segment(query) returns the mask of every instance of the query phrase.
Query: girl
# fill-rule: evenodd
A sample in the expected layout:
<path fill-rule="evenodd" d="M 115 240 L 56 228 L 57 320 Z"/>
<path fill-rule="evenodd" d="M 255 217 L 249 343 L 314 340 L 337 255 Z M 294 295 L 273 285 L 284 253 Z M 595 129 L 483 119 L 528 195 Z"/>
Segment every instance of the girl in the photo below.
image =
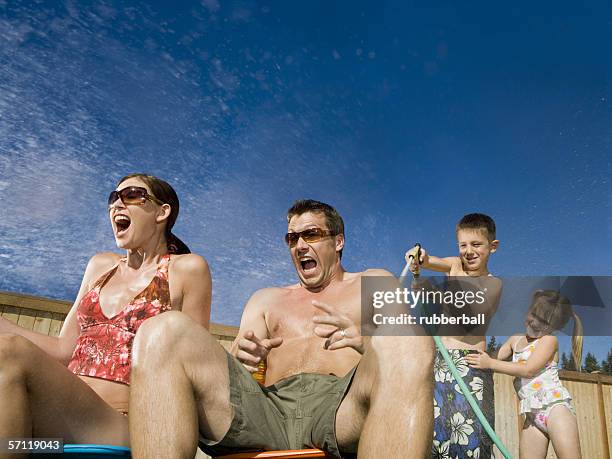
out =
<path fill-rule="evenodd" d="M 63 438 L 66 443 L 101 443 L 124 446 L 129 444 L 127 412 L 128 406 L 132 343 L 137 330 L 146 319 L 171 309 L 182 311 L 207 328 L 209 323 L 211 294 L 211 279 L 206 260 L 190 251 L 171 231 L 179 212 L 178 197 L 170 185 L 156 177 L 134 173 L 123 178 L 109 195 L 108 212 L 117 247 L 125 251 L 125 257 L 112 253 L 97 254 L 89 261 L 76 301 L 68 314 L 58 337 L 48 336 L 24 329 L 4 319 L 0 319 L 0 438 L 31 437 L 48 437 Z"/>
<path fill-rule="evenodd" d="M 520 438 L 520 458 L 545 458 L 550 440 L 559 459 L 581 457 L 577 423 L 569 392 L 564 388 L 559 379 L 557 368 L 558 354 L 558 340 L 551 333 L 564 327 L 570 317 L 574 318 L 574 337 L 572 343 L 574 361 L 580 366 L 582 347 L 582 326 L 578 316 L 574 314 L 567 298 L 554 291 L 545 291 L 539 290 L 534 293 L 531 305 L 525 320 L 526 332 L 509 338 L 500 348 L 497 359 L 492 358 L 482 351 L 465 357 L 473 368 L 487 369 L 521 378 L 517 390 L 520 401 L 520 413 L 526 416 Z M 504 362 L 511 354 L 512 362 Z"/>

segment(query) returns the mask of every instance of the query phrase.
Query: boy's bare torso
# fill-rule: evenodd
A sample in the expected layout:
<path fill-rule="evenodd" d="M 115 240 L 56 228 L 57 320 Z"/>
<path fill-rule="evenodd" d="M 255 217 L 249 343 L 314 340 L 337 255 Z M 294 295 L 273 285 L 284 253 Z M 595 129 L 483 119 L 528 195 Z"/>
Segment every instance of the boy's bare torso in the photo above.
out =
<path fill-rule="evenodd" d="M 447 349 L 458 349 L 479 350 L 486 351 L 486 337 L 482 335 L 464 335 L 462 336 L 444 336 L 441 338 L 443 343 Z M 469 273 L 465 271 L 460 257 L 454 257 L 451 264 L 451 270 L 447 274 L 448 277 L 472 277 Z M 482 313 L 486 311 L 487 315 L 491 314 L 496 310 L 499 299 L 492 300 L 492 304 L 484 306 Z M 479 276 L 481 277 L 485 277 L 487 283 L 493 282 L 494 277 L 489 273 L 485 276 Z"/>

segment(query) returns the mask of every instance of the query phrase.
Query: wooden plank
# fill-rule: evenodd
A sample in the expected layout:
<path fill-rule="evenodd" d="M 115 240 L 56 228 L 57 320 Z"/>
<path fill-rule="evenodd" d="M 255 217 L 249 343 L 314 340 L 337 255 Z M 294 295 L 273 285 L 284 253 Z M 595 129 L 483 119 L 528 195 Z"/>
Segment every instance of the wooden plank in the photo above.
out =
<path fill-rule="evenodd" d="M 519 432 L 517 427 L 520 420 L 518 415 L 517 404 L 518 399 L 513 388 L 513 378 L 506 375 L 495 373 L 494 378 L 495 408 L 495 430 L 502 441 L 513 457 L 518 457 L 518 446 Z M 501 458 L 500 452 L 495 448 L 496 457 Z"/>
<path fill-rule="evenodd" d="M 20 313 L 19 318 L 17 324 L 21 327 L 28 330 L 32 330 L 34 326 L 35 316 L 32 310 L 28 310 L 22 309 Z"/>
<path fill-rule="evenodd" d="M 582 373 L 571 371 L 565 371 L 561 370 L 563 371 L 559 371 L 560 379 L 566 381 L 591 382 L 596 383 L 600 381 L 605 384 L 612 384 L 612 376 L 608 375 L 591 373 Z"/>
<path fill-rule="evenodd" d="M 10 306 L 5 306 L 4 310 L 2 314 L 2 317 L 16 324 L 18 322 L 21 309 L 19 308 L 14 307 Z"/>
<path fill-rule="evenodd" d="M 601 430 L 602 446 L 602 452 L 604 453 L 604 457 L 610 457 L 610 447 L 608 437 L 607 420 L 603 394 L 603 384 L 598 381 L 597 388 L 598 403 L 599 421 Z"/>
<path fill-rule="evenodd" d="M 52 312 L 38 312 L 35 321 L 33 328 L 34 331 L 47 335 L 49 334 L 52 318 Z"/>
<path fill-rule="evenodd" d="M 50 327 L 49 332 L 49 336 L 58 336 L 61 330 L 62 324 L 63 326 L 64 317 L 62 314 L 52 313 L 52 315 Z"/>
<path fill-rule="evenodd" d="M 72 304 L 71 302 L 27 295 L 19 294 L 11 292 L 0 291 L 0 304 L 7 306 L 17 307 L 43 311 L 48 311 L 66 314 L 69 310 Z"/>
<path fill-rule="evenodd" d="M 605 425 L 607 433 L 607 438 L 608 448 L 612 447 L 612 386 L 602 385 L 602 396 L 604 407 L 604 419 L 606 423 Z"/>
<path fill-rule="evenodd" d="M 237 335 L 239 328 L 234 326 L 229 326 L 215 323 L 211 323 L 210 328 L 210 334 L 226 337 L 233 340 Z"/>
<path fill-rule="evenodd" d="M 600 418 L 597 413 L 598 401 L 597 388 L 597 384 L 591 383 L 571 381 L 567 381 L 563 384 L 568 390 L 572 397 L 577 420 L 582 453 L 584 458 L 595 458 L 604 457 L 602 447 L 601 429 L 599 425 Z"/>

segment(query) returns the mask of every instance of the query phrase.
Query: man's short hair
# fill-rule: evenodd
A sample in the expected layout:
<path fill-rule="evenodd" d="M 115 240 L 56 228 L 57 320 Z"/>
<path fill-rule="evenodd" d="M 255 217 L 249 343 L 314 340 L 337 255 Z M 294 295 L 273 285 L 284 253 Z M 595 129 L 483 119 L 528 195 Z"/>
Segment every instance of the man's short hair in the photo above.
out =
<path fill-rule="evenodd" d="M 287 212 L 287 220 L 290 221 L 294 216 L 298 216 L 308 212 L 324 214 L 327 227 L 334 235 L 344 235 L 344 223 L 342 218 L 336 209 L 328 204 L 315 200 L 305 199 L 295 201 L 291 208 Z M 340 259 L 342 256 L 342 249 L 339 253 Z"/>
<path fill-rule="evenodd" d="M 494 220 L 489 216 L 484 214 L 478 213 L 466 214 L 468 215 L 463 216 L 457 225 L 456 230 L 457 231 L 464 229 L 470 229 L 485 230 L 487 234 L 486 235 L 489 241 L 492 241 L 496 239 L 496 226 Z"/>

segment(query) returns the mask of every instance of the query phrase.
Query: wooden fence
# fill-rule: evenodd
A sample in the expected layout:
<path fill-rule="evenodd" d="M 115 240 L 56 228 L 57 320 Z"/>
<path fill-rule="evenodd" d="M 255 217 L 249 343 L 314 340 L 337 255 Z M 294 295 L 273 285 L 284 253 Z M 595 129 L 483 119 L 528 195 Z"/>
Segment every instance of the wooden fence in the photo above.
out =
<path fill-rule="evenodd" d="M 561 371 L 560 376 L 573 398 L 577 416 L 582 450 L 584 458 L 610 458 L 610 446 L 612 442 L 612 376 Z M 0 291 L 0 315 L 26 328 L 54 336 L 59 333 L 65 316 L 71 305 L 67 302 Z M 518 413 L 518 401 L 512 384 L 513 378 L 505 375 L 495 374 L 495 401 L 496 411 L 495 415 L 496 431 L 513 456 L 518 459 L 518 444 L 520 428 L 522 421 Z M 211 324 L 211 332 L 225 348 L 229 348 L 237 332 L 237 328 L 218 324 Z M 550 446 L 547 459 L 557 458 Z"/>

